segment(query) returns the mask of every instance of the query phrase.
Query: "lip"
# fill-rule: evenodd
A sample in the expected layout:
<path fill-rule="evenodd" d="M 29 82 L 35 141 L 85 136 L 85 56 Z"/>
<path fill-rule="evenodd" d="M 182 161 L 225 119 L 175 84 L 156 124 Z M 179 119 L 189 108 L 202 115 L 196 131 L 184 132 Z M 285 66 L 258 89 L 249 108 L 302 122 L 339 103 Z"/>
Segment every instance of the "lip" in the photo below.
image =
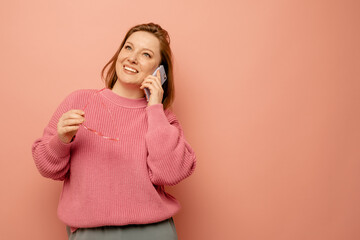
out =
<path fill-rule="evenodd" d="M 124 66 L 123 64 L 123 70 L 129 73 L 135 74 L 140 72 L 135 68 L 131 66 L 125 64 Z M 129 70 L 125 69 L 125 67 L 127 67 L 135 70 L 137 72 L 133 72 Z"/>

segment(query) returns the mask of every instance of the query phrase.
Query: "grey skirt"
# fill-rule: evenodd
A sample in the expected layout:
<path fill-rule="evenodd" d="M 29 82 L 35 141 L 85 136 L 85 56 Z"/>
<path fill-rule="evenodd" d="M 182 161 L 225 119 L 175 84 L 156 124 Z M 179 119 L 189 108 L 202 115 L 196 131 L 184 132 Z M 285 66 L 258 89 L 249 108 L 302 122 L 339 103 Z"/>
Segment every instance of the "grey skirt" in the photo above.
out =
<path fill-rule="evenodd" d="M 67 226 L 66 228 L 69 240 L 130 240 L 176 240 L 178 239 L 174 222 L 172 218 L 171 218 L 164 221 L 155 223 L 147 224 L 137 224 L 121 226 L 107 226 L 92 228 L 81 228 L 77 229 L 74 233 L 71 233 L 70 229 L 71 228 Z"/>

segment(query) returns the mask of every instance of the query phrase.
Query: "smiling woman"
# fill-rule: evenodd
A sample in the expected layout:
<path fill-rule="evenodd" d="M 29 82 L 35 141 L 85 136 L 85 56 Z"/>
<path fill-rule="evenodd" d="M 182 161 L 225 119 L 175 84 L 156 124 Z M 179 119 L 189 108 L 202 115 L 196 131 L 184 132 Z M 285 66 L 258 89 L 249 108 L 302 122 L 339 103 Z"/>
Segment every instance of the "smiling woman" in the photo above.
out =
<path fill-rule="evenodd" d="M 35 141 L 32 148 L 33 157 L 38 170 L 43 176 L 64 182 L 58 208 L 58 216 L 66 224 L 69 239 L 120 239 L 152 239 L 157 240 L 178 239 L 172 216 L 180 210 L 180 203 L 163 189 L 165 185 L 174 185 L 192 174 L 196 165 L 195 153 L 184 137 L 181 126 L 175 115 L 170 109 L 174 94 L 171 54 L 169 37 L 168 33 L 157 24 L 150 23 L 136 26 L 130 29 L 115 54 L 102 70 L 106 88 L 99 90 L 78 90 L 70 94 L 58 107 L 44 131 L 43 136 Z M 163 65 L 168 76 L 167 81 L 162 86 L 159 72 L 155 75 L 151 75 L 159 65 Z M 146 87 L 150 92 L 149 102 L 146 101 L 144 91 Z"/>
<path fill-rule="evenodd" d="M 123 90 L 120 83 L 125 83 L 129 74 L 138 73 L 141 69 L 141 75 L 148 74 L 148 76 L 155 70 L 158 65 L 163 65 L 167 75 L 167 80 L 162 87 L 164 92 L 161 100 L 165 109 L 169 108 L 173 102 L 175 95 L 173 72 L 172 55 L 170 47 L 170 38 L 167 31 L 156 24 L 151 23 L 138 25 L 130 29 L 115 54 L 105 66 L 102 71 L 102 75 L 105 81 L 106 86 L 118 93 Z M 136 98 L 139 94 L 142 95 L 142 92 L 135 93 L 137 89 L 127 93 Z M 135 85 L 127 84 L 128 89 Z M 117 82 L 118 78 L 124 81 Z M 119 85 L 114 89 L 115 84 Z M 148 81 L 150 85 L 153 81 Z M 137 76 L 138 79 L 142 77 Z M 152 94 L 154 98 L 156 96 Z"/>
<path fill-rule="evenodd" d="M 141 85 L 145 78 L 145 81 L 150 74 L 150 77 L 155 78 L 151 75 L 160 64 L 161 60 L 159 40 L 155 36 L 150 33 L 142 31 L 139 31 L 132 34 L 127 40 L 123 48 L 121 49 L 116 62 L 116 74 L 118 78 L 114 85 L 113 89 L 116 93 L 123 94 L 124 96 L 136 98 L 143 96 L 144 92 L 140 89 L 135 86 L 137 85 Z M 127 84 L 135 85 L 132 89 L 125 86 Z"/>

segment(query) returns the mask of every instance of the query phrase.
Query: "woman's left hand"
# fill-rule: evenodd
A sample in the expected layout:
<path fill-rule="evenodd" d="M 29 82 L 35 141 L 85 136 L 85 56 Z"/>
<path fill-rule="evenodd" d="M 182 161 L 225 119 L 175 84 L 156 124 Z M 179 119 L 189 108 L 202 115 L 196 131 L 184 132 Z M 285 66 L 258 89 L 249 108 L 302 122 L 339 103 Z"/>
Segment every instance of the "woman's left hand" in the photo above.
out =
<path fill-rule="evenodd" d="M 161 84 L 160 75 L 160 71 L 158 70 L 156 74 L 156 76 L 150 75 L 145 78 L 141 85 L 140 89 L 148 88 L 150 92 L 150 98 L 148 102 L 148 106 L 155 105 L 153 104 L 158 104 L 162 103 L 163 94 L 164 92 Z"/>

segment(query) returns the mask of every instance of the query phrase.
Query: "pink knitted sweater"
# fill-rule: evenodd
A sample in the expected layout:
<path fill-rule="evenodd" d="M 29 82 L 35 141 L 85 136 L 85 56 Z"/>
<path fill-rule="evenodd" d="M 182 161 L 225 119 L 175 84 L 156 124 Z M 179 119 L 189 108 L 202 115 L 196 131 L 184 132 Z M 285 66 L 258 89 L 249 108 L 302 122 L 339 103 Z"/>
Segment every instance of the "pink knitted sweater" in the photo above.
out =
<path fill-rule="evenodd" d="M 59 201 L 58 210 L 58 217 L 74 231 L 78 228 L 86 228 L 111 225 L 144 224 L 162 221 L 169 218 L 179 211 L 181 205 L 174 197 L 164 191 L 164 185 L 175 185 L 193 173 L 196 165 L 196 158 L 192 149 L 185 139 L 180 125 L 174 114 L 169 110 L 164 110 L 162 104 L 148 106 L 145 99 L 130 99 L 122 97 L 114 93 L 108 88 L 102 91 L 94 90 L 79 90 L 72 93 L 60 104 L 44 131 L 43 136 L 35 141 L 32 148 L 33 158 L 40 173 L 45 177 L 64 181 L 63 188 Z M 61 143 L 57 135 L 57 123 L 62 114 L 72 109 L 85 109 L 85 125 L 99 133 L 111 138 L 118 138 L 118 141 L 106 139 L 81 126 L 72 142 L 68 144 Z"/>

